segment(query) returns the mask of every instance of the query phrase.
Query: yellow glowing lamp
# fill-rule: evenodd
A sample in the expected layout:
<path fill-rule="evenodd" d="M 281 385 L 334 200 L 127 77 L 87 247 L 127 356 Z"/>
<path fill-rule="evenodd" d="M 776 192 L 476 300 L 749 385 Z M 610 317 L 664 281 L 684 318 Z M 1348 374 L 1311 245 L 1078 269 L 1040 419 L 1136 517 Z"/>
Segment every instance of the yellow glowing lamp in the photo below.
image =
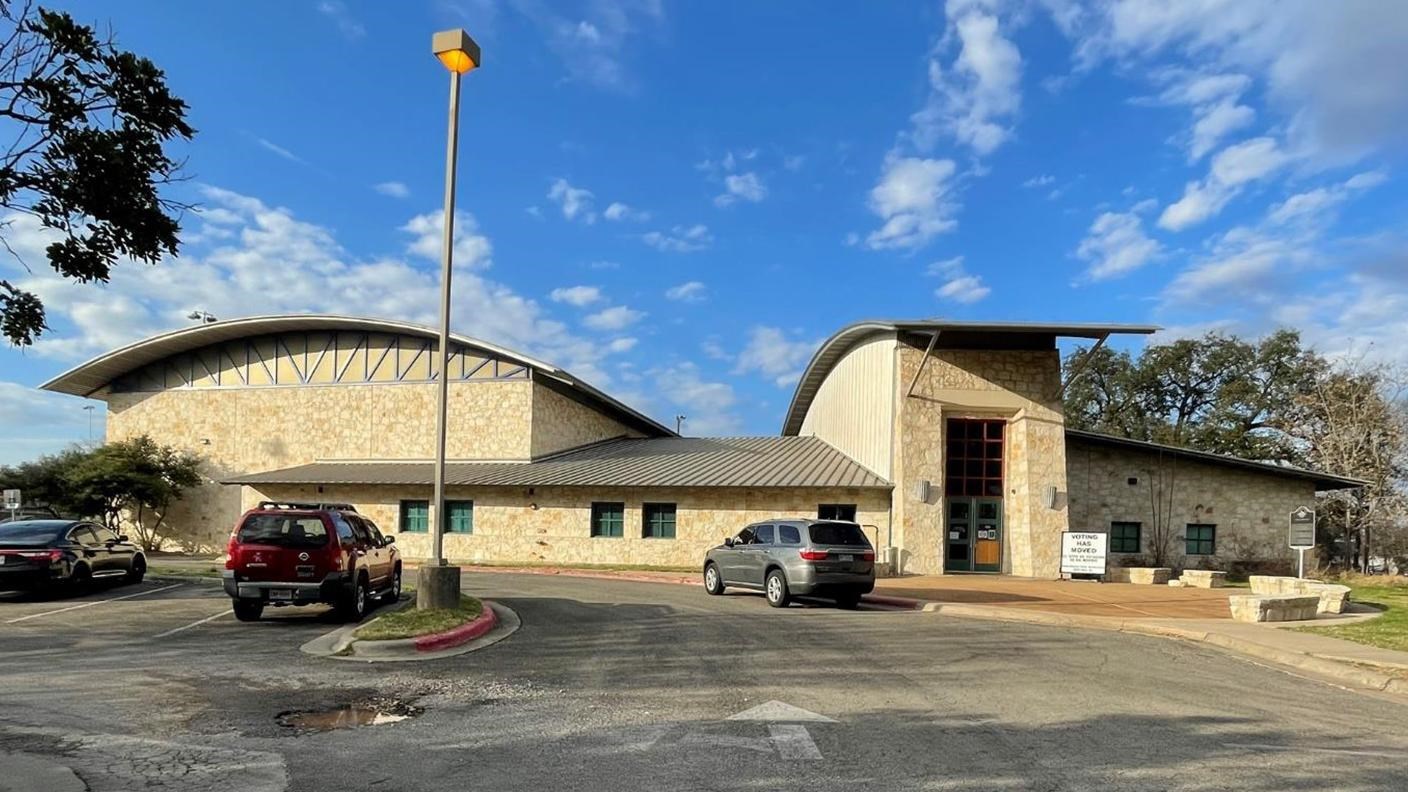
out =
<path fill-rule="evenodd" d="M 453 73 L 463 74 L 482 65 L 480 46 L 461 28 L 434 33 L 432 40 L 432 50 L 438 59 Z"/>

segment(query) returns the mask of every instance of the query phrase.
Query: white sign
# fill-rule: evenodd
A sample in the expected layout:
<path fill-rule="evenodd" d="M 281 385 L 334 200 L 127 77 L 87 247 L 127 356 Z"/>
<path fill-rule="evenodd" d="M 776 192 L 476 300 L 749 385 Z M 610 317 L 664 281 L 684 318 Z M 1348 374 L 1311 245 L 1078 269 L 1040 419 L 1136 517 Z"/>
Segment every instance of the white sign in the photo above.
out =
<path fill-rule="evenodd" d="M 5 489 L 3 493 L 4 508 L 8 510 L 18 510 L 21 505 L 21 491 L 18 489 Z"/>
<path fill-rule="evenodd" d="M 1108 536 L 1104 533 L 1096 532 L 1068 532 L 1061 534 L 1061 556 L 1060 573 L 1067 574 L 1103 575 L 1106 573 Z"/>

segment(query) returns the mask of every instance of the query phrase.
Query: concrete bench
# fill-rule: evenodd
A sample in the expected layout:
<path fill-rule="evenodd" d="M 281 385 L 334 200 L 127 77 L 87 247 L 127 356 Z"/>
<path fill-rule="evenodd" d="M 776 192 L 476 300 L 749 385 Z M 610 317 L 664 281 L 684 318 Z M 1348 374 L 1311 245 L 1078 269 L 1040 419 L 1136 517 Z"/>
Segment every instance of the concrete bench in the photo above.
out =
<path fill-rule="evenodd" d="M 1343 613 L 1349 603 L 1350 591 L 1348 586 L 1282 576 L 1260 576 L 1254 575 L 1249 577 L 1249 584 L 1254 594 L 1263 595 L 1316 595 L 1319 599 L 1319 612 L 1335 614 Z"/>
<path fill-rule="evenodd" d="M 1170 581 L 1172 569 L 1164 567 L 1153 568 L 1133 567 L 1117 567 L 1109 570 L 1105 576 L 1105 582 L 1128 583 L 1150 585 L 1165 585 Z"/>
<path fill-rule="evenodd" d="M 1226 572 L 1211 570 L 1184 570 L 1180 577 L 1184 586 L 1202 588 L 1217 588 L 1224 587 L 1226 582 Z"/>
<path fill-rule="evenodd" d="M 1319 597 L 1315 595 L 1241 595 L 1229 597 L 1229 603 L 1232 619 L 1243 622 L 1266 622 L 1312 620 L 1316 617 L 1319 604 Z"/>

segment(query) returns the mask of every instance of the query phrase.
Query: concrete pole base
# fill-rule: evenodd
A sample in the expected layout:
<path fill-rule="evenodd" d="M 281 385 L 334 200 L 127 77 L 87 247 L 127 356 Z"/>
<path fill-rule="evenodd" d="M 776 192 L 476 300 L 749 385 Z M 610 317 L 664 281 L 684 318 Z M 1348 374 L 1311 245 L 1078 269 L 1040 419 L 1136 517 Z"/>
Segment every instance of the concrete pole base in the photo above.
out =
<path fill-rule="evenodd" d="M 454 566 L 426 565 L 419 566 L 417 589 L 417 609 L 444 608 L 455 608 L 459 606 L 460 588 L 460 567 Z"/>

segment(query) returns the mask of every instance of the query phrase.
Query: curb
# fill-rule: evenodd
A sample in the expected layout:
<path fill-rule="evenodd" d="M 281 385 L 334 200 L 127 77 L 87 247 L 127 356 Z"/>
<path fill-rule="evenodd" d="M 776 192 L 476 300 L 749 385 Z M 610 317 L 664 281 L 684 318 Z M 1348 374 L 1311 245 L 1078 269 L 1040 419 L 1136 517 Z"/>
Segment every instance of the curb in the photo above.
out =
<path fill-rule="evenodd" d="M 490 602 L 482 602 L 480 615 L 463 625 L 441 633 L 417 637 L 411 640 L 416 652 L 432 652 L 455 647 L 482 636 L 491 630 L 499 622 Z"/>
<path fill-rule="evenodd" d="M 353 634 L 362 624 L 347 625 L 305 643 L 300 649 L 305 653 L 341 661 L 364 662 L 396 662 L 430 660 L 459 655 L 486 647 L 506 638 L 518 629 L 521 623 L 516 613 L 506 606 L 489 600 L 482 600 L 484 609 L 479 616 L 463 625 L 441 633 L 413 638 L 369 641 L 354 639 Z"/>

